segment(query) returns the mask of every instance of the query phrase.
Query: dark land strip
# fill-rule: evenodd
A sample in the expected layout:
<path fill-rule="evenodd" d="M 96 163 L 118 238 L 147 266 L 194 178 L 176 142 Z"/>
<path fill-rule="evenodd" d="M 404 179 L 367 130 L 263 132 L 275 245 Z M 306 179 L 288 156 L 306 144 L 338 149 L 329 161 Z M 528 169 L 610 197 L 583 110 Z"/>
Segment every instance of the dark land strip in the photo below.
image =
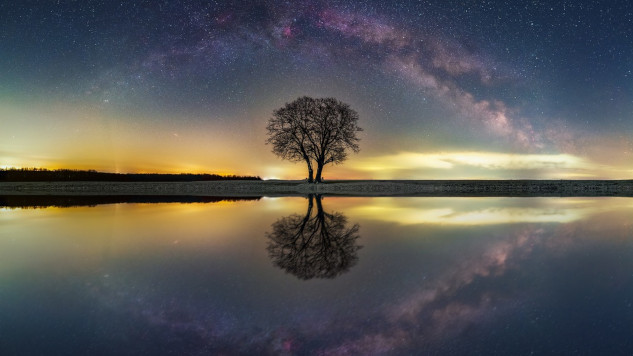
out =
<path fill-rule="evenodd" d="M 310 194 L 319 194 L 327 196 L 349 196 L 370 197 L 374 196 L 431 197 L 590 197 L 611 197 L 616 196 L 633 197 L 633 180 L 361 180 L 329 181 L 317 184 L 310 184 L 303 181 L 276 181 L 232 180 L 228 181 L 158 182 L 88 182 L 84 181 L 62 182 L 0 182 L 0 196 L 116 196 L 123 197 L 138 196 L 169 197 L 186 201 L 192 197 L 250 197 L 273 196 L 306 196 Z"/>

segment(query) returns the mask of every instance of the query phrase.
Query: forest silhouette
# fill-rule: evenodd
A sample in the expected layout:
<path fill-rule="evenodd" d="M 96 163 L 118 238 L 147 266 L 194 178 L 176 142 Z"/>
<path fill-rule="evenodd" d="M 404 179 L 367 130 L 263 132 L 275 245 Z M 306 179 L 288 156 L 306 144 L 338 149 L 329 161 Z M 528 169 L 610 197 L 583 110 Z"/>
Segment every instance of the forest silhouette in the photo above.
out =
<path fill-rule="evenodd" d="M 13 169 L 0 170 L 0 181 L 10 182 L 11 181 L 29 182 L 36 181 L 91 181 L 114 182 L 179 182 L 202 181 L 241 180 L 261 180 L 260 176 L 221 175 L 215 174 L 193 174 L 189 173 L 171 174 L 145 173 L 116 173 L 100 172 L 93 170 L 74 170 L 68 169 L 50 170 L 42 168 L 11 168 Z"/>

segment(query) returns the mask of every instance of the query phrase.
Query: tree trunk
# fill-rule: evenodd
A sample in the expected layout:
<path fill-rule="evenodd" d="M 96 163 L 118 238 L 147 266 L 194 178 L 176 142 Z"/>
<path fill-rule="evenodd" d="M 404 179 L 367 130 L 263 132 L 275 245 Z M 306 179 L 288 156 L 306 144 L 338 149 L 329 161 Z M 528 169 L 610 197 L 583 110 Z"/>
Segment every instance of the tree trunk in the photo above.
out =
<path fill-rule="evenodd" d="M 313 174 L 313 169 L 311 163 L 309 159 L 306 159 L 307 166 L 309 175 L 308 178 L 308 182 L 311 183 L 314 181 Z"/>
<path fill-rule="evenodd" d="M 318 163 L 317 170 L 315 180 L 315 182 L 322 182 L 322 177 L 323 163 L 319 162 Z"/>

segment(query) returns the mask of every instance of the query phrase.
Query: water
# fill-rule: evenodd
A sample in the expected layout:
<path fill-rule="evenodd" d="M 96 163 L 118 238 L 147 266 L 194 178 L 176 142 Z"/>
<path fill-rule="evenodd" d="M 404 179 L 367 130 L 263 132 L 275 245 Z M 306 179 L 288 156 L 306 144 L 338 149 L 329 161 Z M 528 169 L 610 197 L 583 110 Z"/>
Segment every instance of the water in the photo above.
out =
<path fill-rule="evenodd" d="M 633 354 L 633 200 L 627 198 L 302 198 L 297 197 L 199 203 L 127 203 L 59 208 L 0 208 L 0 355 L 107 354 L 128 355 L 303 354 L 337 355 L 482 354 Z"/>

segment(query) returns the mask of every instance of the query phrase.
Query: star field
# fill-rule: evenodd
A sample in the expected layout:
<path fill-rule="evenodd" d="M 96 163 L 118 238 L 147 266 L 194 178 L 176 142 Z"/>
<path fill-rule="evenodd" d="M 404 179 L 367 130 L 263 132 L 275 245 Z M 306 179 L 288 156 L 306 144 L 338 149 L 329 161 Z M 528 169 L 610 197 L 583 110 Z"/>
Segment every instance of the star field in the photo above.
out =
<path fill-rule="evenodd" d="M 400 2 L 296 1 L 288 2 L 140 1 L 126 2 L 104 1 L 25 1 L 0 4 L 0 76 L 1 121 L 7 126 L 1 134 L 0 155 L 3 166 L 56 166 L 141 171 L 217 170 L 290 178 L 302 173 L 301 168 L 281 162 L 265 150 L 265 122 L 273 110 L 301 95 L 335 96 L 358 110 L 365 131 L 359 161 L 404 153 L 478 152 L 483 156 L 500 153 L 523 154 L 573 155 L 577 160 L 555 165 L 549 170 L 515 171 L 501 167 L 477 173 L 418 170 L 383 172 L 391 178 L 459 177 L 623 177 L 631 175 L 633 119 L 633 6 L 625 1 L 533 1 L 522 3 L 494 1 L 412 1 Z M 340 177 L 363 177 L 363 171 L 342 166 L 332 171 Z M 168 160 L 154 161 L 152 157 L 163 154 Z M 87 145 L 85 154 L 72 153 Z"/>

